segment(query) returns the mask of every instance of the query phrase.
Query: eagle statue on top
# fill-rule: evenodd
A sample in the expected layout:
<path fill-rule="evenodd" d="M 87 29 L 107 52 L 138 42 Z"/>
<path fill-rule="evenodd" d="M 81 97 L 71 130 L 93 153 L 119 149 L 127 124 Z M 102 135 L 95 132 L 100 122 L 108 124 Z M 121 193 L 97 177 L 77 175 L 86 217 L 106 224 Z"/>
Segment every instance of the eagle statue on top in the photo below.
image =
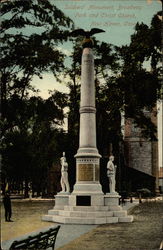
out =
<path fill-rule="evenodd" d="M 89 31 L 85 31 L 84 29 L 77 29 L 71 32 L 70 35 L 74 37 L 80 36 L 84 36 L 85 37 L 82 43 L 83 48 L 92 48 L 94 43 L 93 44 L 93 39 L 92 41 L 91 36 L 97 33 L 105 32 L 104 30 L 97 28 L 93 28 Z"/>

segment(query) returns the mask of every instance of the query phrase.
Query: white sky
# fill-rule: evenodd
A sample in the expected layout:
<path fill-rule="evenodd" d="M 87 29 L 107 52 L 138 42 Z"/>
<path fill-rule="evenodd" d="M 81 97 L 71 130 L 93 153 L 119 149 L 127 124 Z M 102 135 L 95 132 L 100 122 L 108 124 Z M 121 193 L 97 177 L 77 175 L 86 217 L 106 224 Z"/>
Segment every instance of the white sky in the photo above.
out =
<path fill-rule="evenodd" d="M 62 81 L 61 83 L 56 80 L 53 75 L 49 73 L 45 73 L 43 76 L 43 79 L 41 79 L 37 76 L 34 77 L 32 85 L 41 91 L 37 94 L 40 96 L 45 99 L 46 99 L 50 96 L 49 94 L 49 90 L 57 90 L 64 93 L 68 93 L 69 91 L 68 87 L 66 85 L 66 81 L 68 81 L 68 78 L 65 78 L 61 77 Z"/>

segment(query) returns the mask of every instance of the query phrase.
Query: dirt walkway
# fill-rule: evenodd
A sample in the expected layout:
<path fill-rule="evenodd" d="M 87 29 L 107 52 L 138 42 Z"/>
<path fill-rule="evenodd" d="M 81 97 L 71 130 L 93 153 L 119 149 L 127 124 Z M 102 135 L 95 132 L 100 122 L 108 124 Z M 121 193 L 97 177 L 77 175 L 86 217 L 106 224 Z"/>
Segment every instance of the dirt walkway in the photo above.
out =
<path fill-rule="evenodd" d="M 139 249 L 144 250 L 158 250 L 161 242 L 163 239 L 163 201 L 158 202 L 154 202 L 144 203 L 136 207 L 132 211 L 132 215 L 134 215 L 134 223 L 128 223 L 110 224 L 99 226 L 90 232 L 73 241 L 65 246 L 58 249 L 59 250 L 112 250 L 110 249 L 119 250 L 121 249 L 126 250 L 130 250 L 134 249 L 139 250 Z"/>

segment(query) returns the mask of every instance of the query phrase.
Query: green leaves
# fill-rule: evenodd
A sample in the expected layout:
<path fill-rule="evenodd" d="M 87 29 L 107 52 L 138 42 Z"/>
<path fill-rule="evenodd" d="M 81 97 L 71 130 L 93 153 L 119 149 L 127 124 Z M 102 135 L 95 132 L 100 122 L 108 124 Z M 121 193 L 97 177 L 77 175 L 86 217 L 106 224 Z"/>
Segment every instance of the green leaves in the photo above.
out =
<path fill-rule="evenodd" d="M 1 129 L 4 130 L 1 146 L 2 159 L 3 171 L 6 177 L 11 181 L 22 181 L 26 179 L 41 186 L 41 179 L 46 180 L 47 170 L 51 167 L 53 162 L 57 160 L 62 149 L 62 142 L 64 139 L 64 134 L 62 130 L 59 126 L 63 123 L 64 116 L 63 109 L 65 107 L 67 100 L 67 95 L 55 91 L 51 97 L 44 101 L 41 97 L 34 97 L 22 99 L 17 95 L 12 95 L 12 97 L 7 100 L 7 104 L 6 123 L 1 124 Z M 39 170 L 39 174 L 36 181 L 36 175 Z"/>
<path fill-rule="evenodd" d="M 14 0 L 12 1 L 3 1 L 1 5 L 2 21 L 1 25 L 2 29 L 1 38 L 1 79 L 2 83 L 1 88 L 2 119 L 1 126 L 3 138 L 2 144 L 3 168 L 7 178 L 11 180 L 26 181 L 30 180 L 37 183 L 41 187 L 41 183 L 46 181 L 47 170 L 52 164 L 61 149 L 61 145 L 58 145 L 57 139 L 62 133 L 60 127 L 63 122 L 64 117 L 63 110 L 66 104 L 67 96 L 56 91 L 49 99 L 45 100 L 39 97 L 28 97 L 29 91 L 36 91 L 31 84 L 34 75 L 38 75 L 41 79 L 44 72 L 51 72 L 56 76 L 63 70 L 64 64 L 64 55 L 58 48 L 59 43 L 66 41 L 69 30 L 73 27 L 72 21 L 62 12 L 47 0 Z M 34 178 L 39 170 L 39 177 Z"/>
<path fill-rule="evenodd" d="M 68 30 L 73 27 L 72 21 L 67 17 L 55 6 L 48 1 L 40 0 L 29 1 L 23 0 L 15 0 L 11 1 L 3 1 L 1 6 L 2 20 L 2 30 L 1 39 L 2 37 L 1 49 L 2 53 L 1 58 L 2 86 L 2 105 L 5 106 L 5 99 L 13 94 L 14 90 L 23 98 L 31 87 L 31 82 L 34 75 L 38 75 L 41 79 L 43 72 L 52 72 L 56 77 L 59 72 L 63 71 L 64 55 L 57 47 L 59 43 L 67 40 Z"/>
<path fill-rule="evenodd" d="M 161 32 L 161 22 L 157 16 L 158 12 L 152 19 L 151 26 L 141 23 L 137 23 L 135 27 L 135 33 L 131 37 L 131 42 L 129 46 L 123 46 L 117 49 L 123 61 L 121 75 L 118 80 L 120 89 L 123 91 L 124 95 L 125 113 L 126 117 L 134 118 L 135 123 L 141 127 L 143 135 L 151 139 L 155 139 L 156 126 L 152 124 L 151 118 L 147 118 L 144 113 L 145 109 L 151 112 L 156 105 L 157 100 L 161 97 L 161 80 L 160 82 L 161 74 Z"/>

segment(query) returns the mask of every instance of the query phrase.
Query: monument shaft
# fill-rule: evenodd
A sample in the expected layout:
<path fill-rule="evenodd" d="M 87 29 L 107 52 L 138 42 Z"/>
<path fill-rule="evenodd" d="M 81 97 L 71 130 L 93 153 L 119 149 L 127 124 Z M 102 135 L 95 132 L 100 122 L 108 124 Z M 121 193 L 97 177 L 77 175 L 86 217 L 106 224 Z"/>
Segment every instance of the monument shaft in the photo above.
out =
<path fill-rule="evenodd" d="M 95 96 L 95 92 L 94 69 L 94 60 L 92 50 L 91 48 L 84 48 L 83 51 L 82 58 L 81 81 L 81 90 L 80 113 L 80 129 L 79 148 L 77 154 L 75 155 L 76 159 L 76 183 L 74 187 L 74 192 L 85 192 L 89 193 L 95 192 L 102 193 L 101 186 L 99 182 L 99 162 L 100 156 L 96 147 L 96 119 Z"/>
<path fill-rule="evenodd" d="M 109 193 L 105 195 L 103 194 L 101 185 L 99 182 L 100 167 L 99 166 L 100 155 L 96 147 L 96 119 L 95 96 L 94 67 L 94 60 L 92 50 L 89 46 L 93 44 L 87 39 L 83 47 L 82 62 L 81 85 L 80 119 L 80 133 L 79 148 L 76 155 L 76 182 L 72 193 L 65 192 L 65 187 L 63 184 L 63 190 L 55 196 L 55 205 L 54 209 L 48 211 L 48 215 L 43 216 L 43 220 L 69 224 L 101 224 L 123 222 L 133 222 L 133 216 L 127 216 L 127 212 L 123 210 L 119 205 L 119 200 L 120 196 L 115 192 Z M 62 162 L 63 172 L 67 171 L 67 166 L 63 160 Z M 100 31 L 96 28 L 91 30 L 90 35 Z M 80 29 L 79 29 L 73 32 L 79 33 L 81 32 L 90 33 Z M 114 191 L 114 185 L 112 185 L 112 191 Z M 64 153 L 61 159 L 65 158 Z M 111 176 L 112 179 L 116 176 Z M 63 177 L 64 180 L 68 178 Z M 110 172 L 108 174 L 110 178 Z M 69 190 L 69 185 L 67 189 Z"/>
<path fill-rule="evenodd" d="M 83 51 L 82 60 L 82 64 L 81 85 L 81 94 L 80 115 L 80 138 L 79 149 L 84 148 L 94 148 L 96 151 L 96 130 L 95 117 L 96 113 L 95 104 L 95 96 L 94 75 L 94 61 L 92 52 L 90 48 L 85 48 Z"/>

